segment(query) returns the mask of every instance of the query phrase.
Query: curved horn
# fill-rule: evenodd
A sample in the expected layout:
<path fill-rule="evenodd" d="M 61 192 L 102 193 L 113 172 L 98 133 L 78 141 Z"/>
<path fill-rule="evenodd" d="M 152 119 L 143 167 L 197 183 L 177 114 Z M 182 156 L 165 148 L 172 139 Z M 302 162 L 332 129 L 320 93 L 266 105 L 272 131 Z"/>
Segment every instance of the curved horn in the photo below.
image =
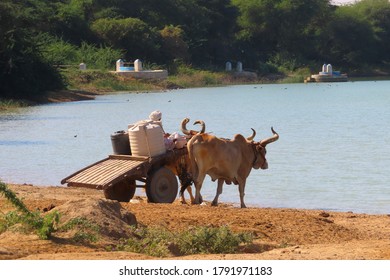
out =
<path fill-rule="evenodd" d="M 252 133 L 252 135 L 246 138 L 248 141 L 253 141 L 253 140 L 256 135 L 256 131 L 252 128 L 251 127 Z"/>
<path fill-rule="evenodd" d="M 189 122 L 189 118 L 184 118 L 181 123 L 181 130 L 183 133 L 183 134 L 187 135 L 191 135 L 191 132 L 186 128 L 186 124 Z"/>
<path fill-rule="evenodd" d="M 264 147 L 268 144 L 269 144 L 278 140 L 279 139 L 279 135 L 274 131 L 273 127 L 271 127 L 271 130 L 273 134 L 273 136 L 269 138 L 261 140 L 259 144 Z"/>
<path fill-rule="evenodd" d="M 201 129 L 198 133 L 199 134 L 204 133 L 205 131 L 205 125 L 204 121 L 200 120 L 196 120 L 194 123 L 194 125 L 199 124 L 200 124 L 202 128 Z"/>

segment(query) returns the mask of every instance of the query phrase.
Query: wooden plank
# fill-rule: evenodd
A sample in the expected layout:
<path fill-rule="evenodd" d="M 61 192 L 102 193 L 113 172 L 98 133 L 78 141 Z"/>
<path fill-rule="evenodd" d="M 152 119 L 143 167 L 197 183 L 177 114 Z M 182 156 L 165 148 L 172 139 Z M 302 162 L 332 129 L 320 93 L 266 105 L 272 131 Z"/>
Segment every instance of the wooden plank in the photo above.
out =
<path fill-rule="evenodd" d="M 109 158 L 114 159 L 132 160 L 135 161 L 145 161 L 150 159 L 149 157 L 143 156 L 139 156 L 123 155 L 109 155 Z"/>
<path fill-rule="evenodd" d="M 126 177 L 129 177 L 133 175 L 137 175 L 140 176 L 142 171 L 142 165 L 149 162 L 138 160 L 130 160 L 130 158 L 125 156 L 126 157 L 119 157 L 107 158 L 77 172 L 73 174 L 75 176 L 69 176 L 61 181 L 71 186 L 76 186 L 92 188 L 97 188 L 101 189 L 113 182 L 117 182 Z"/>
<path fill-rule="evenodd" d="M 102 190 L 103 188 L 102 186 L 98 186 L 93 184 L 77 183 L 74 183 L 70 182 L 69 184 L 68 182 L 68 187 L 79 187 L 95 189 Z"/>
<path fill-rule="evenodd" d="M 104 158 L 106 159 L 103 159 L 99 161 L 87 166 L 84 168 L 79 170 L 65 178 L 61 180 L 61 184 L 63 184 L 67 181 L 66 180 L 70 178 L 87 169 L 93 166 L 102 162 L 106 161 L 109 158 Z"/>

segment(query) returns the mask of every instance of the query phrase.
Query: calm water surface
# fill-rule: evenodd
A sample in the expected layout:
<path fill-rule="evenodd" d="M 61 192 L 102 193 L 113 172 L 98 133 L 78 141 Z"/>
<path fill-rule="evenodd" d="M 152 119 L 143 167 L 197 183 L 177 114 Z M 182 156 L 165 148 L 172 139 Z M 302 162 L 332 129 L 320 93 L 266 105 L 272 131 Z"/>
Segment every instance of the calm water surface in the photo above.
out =
<path fill-rule="evenodd" d="M 147 118 L 150 112 L 157 109 L 162 111 L 164 127 L 167 132 L 179 131 L 179 124 L 185 116 L 194 121 L 199 118 L 205 121 L 207 130 L 219 136 L 231 138 L 235 133 L 250 135 L 252 126 L 257 132 L 257 140 L 271 136 L 271 125 L 280 135 L 280 140 L 267 146 L 269 170 L 253 170 L 247 181 L 245 202 L 248 206 L 305 208 L 372 213 L 390 213 L 390 81 L 322 84 L 293 84 L 253 85 L 179 90 L 164 93 L 120 94 L 102 96 L 92 101 L 73 102 L 24 108 L 12 113 L 0 112 L 0 179 L 6 182 L 29 183 L 36 185 L 60 185 L 61 179 L 81 168 L 107 156 L 112 151 L 110 136 L 114 131 L 126 129 L 128 124 Z M 225 186 L 219 201 L 239 203 L 237 186 Z M 206 200 L 212 200 L 217 186 L 207 178 L 201 192 Z"/>

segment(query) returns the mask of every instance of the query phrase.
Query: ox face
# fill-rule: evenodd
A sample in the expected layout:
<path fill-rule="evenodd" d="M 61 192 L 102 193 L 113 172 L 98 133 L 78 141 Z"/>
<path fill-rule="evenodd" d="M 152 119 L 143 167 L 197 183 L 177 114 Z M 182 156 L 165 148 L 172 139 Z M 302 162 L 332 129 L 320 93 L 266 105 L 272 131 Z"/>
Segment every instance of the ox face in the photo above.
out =
<path fill-rule="evenodd" d="M 268 169 L 268 163 L 266 159 L 266 148 L 262 146 L 259 144 L 257 144 L 255 148 L 255 160 L 253 166 L 254 169 L 260 169 L 258 168 L 264 169 Z"/>

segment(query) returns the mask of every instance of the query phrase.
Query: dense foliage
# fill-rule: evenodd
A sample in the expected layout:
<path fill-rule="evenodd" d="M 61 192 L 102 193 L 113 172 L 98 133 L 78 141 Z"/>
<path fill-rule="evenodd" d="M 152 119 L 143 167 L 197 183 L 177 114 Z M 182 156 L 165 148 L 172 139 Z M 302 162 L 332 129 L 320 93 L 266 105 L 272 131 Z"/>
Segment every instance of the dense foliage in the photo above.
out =
<path fill-rule="evenodd" d="M 271 72 L 277 69 L 292 70 L 309 65 L 321 65 L 325 62 L 333 64 L 342 69 L 382 66 L 388 66 L 390 62 L 390 2 L 386 0 L 363 0 L 347 6 L 332 6 L 329 0 L 1 0 L 0 5 L 0 97 L 31 97 L 44 91 L 61 88 L 63 84 L 57 65 L 76 65 L 84 61 L 90 68 L 113 69 L 115 59 L 122 58 L 129 60 L 140 59 L 145 62 L 155 63 L 174 71 L 182 63 L 205 69 L 222 69 L 226 61 L 243 62 L 244 67 L 263 73 Z"/>

